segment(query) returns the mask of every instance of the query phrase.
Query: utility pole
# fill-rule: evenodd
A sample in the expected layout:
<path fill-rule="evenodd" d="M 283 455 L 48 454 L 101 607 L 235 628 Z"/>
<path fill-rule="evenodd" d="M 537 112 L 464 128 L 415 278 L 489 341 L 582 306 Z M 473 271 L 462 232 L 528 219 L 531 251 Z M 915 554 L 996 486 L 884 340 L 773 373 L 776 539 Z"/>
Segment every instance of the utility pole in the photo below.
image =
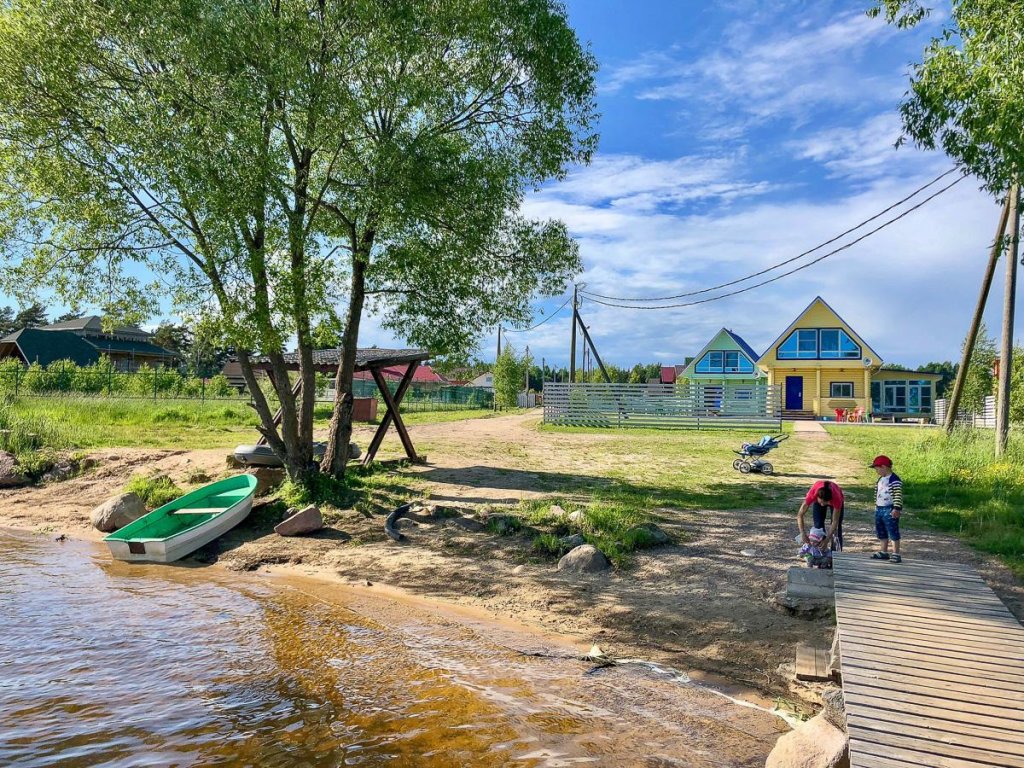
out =
<path fill-rule="evenodd" d="M 1009 198 L 1010 213 L 1009 218 L 1010 236 L 1006 262 L 1006 272 L 1002 331 L 996 411 L 996 456 L 1000 457 L 1005 453 L 1008 441 L 1009 421 L 1010 386 L 1012 370 L 1013 336 L 1020 219 L 1020 186 L 1015 182 L 1011 188 Z"/>
<path fill-rule="evenodd" d="M 573 302 L 573 315 L 571 331 L 569 368 L 569 381 L 570 385 L 575 383 L 576 353 L 576 333 L 578 298 L 578 288 L 574 284 Z"/>
<path fill-rule="evenodd" d="M 496 363 L 501 354 L 501 342 L 502 328 L 499 324 L 498 329 L 497 340 L 497 344 Z"/>
<path fill-rule="evenodd" d="M 530 358 L 529 345 L 526 344 L 524 361 L 525 363 L 525 393 L 528 395 L 530 388 Z"/>
<path fill-rule="evenodd" d="M 966 338 L 960 364 L 949 399 L 944 427 L 947 434 L 951 433 L 954 428 L 971 359 L 993 279 L 997 262 L 1002 249 L 1010 211 L 1010 199 L 1008 195 L 1002 211 L 986 270 L 983 279 L 977 305 L 968 334 Z"/>

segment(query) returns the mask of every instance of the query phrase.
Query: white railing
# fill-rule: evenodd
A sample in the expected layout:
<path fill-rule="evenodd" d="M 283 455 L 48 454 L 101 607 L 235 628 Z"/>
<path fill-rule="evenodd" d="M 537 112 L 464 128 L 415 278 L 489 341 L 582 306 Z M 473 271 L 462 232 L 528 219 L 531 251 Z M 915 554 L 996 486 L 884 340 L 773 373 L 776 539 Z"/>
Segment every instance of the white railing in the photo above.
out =
<path fill-rule="evenodd" d="M 581 426 L 614 427 L 649 427 L 702 429 L 755 427 L 781 429 L 781 386 L 754 386 L 731 385 L 717 386 L 694 384 L 680 385 L 662 384 L 550 383 L 545 384 L 543 393 L 544 421 L 548 423 Z"/>
<path fill-rule="evenodd" d="M 967 426 L 994 428 L 996 421 L 995 396 L 987 396 L 984 401 L 984 405 L 981 413 L 970 413 L 962 408 L 957 415 L 955 423 Z M 937 424 L 945 424 L 948 408 L 948 400 L 944 398 L 935 401 L 934 408 L 934 419 Z"/>

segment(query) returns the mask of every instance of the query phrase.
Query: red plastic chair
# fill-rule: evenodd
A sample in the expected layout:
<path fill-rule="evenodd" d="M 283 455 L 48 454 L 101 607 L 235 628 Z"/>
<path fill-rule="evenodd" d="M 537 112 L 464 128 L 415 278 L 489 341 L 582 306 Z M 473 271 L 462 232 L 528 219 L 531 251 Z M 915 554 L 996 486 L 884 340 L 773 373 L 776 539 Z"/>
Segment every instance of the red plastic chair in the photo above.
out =
<path fill-rule="evenodd" d="M 846 410 L 841 408 L 835 408 L 836 421 L 841 422 L 845 420 Z"/>

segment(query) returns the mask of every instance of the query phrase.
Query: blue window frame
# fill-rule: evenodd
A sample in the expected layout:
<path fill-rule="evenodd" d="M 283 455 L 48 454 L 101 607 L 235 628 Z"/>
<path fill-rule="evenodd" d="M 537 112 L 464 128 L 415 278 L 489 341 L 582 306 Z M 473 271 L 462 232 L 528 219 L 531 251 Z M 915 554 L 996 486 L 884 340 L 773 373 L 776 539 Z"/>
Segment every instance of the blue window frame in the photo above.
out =
<path fill-rule="evenodd" d="M 860 359 L 862 355 L 861 349 L 843 329 L 799 329 L 790 334 L 778 347 L 777 355 L 778 359 Z"/>
<path fill-rule="evenodd" d="M 737 351 L 709 351 L 699 360 L 695 367 L 695 372 L 704 374 L 725 373 L 739 373 L 752 374 L 754 370 L 753 363 L 743 354 Z"/>

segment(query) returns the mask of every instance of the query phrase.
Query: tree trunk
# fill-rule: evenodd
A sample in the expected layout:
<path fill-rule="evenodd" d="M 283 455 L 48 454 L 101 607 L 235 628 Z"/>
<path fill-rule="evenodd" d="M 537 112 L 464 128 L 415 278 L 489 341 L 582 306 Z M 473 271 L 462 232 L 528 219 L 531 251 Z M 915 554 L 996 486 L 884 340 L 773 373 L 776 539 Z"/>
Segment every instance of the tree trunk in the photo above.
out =
<path fill-rule="evenodd" d="M 374 233 L 370 232 L 364 238 L 364 247 L 353 259 L 349 307 L 335 382 L 335 399 L 325 455 L 321 465 L 322 471 L 329 472 L 339 479 L 343 478 L 347 464 L 352 431 L 353 395 L 353 381 L 359 329 L 365 297 L 365 274 Z"/>
<path fill-rule="evenodd" d="M 1019 246 L 1020 208 L 1020 188 L 1016 183 L 1011 187 L 1010 196 L 1009 233 L 1010 237 L 1007 255 L 1002 337 L 999 366 L 998 394 L 996 406 L 996 456 L 1001 457 L 1005 452 L 1008 444 L 1010 387 L 1011 383 L 1017 264 Z"/>

